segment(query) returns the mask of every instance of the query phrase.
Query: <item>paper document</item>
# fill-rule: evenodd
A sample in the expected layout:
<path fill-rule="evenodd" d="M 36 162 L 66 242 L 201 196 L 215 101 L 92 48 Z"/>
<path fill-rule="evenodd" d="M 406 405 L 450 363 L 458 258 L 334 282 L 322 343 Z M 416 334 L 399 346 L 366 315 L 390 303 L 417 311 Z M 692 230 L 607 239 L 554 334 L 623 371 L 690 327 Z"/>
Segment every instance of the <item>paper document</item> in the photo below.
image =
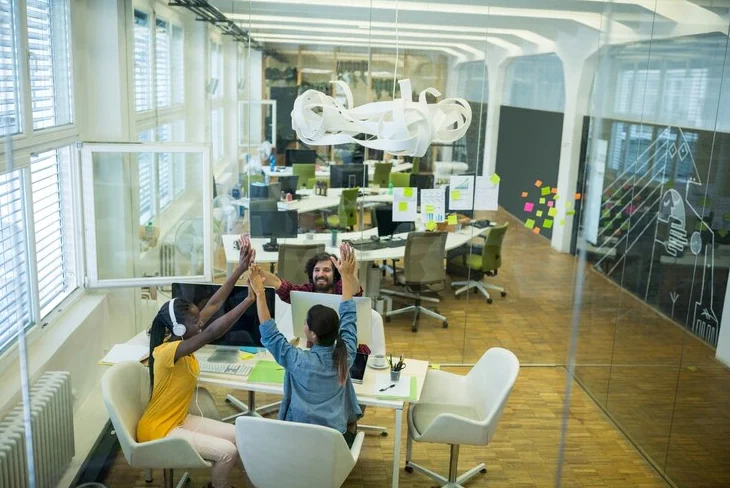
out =
<path fill-rule="evenodd" d="M 446 220 L 445 203 L 445 193 L 444 189 L 423 189 L 421 192 L 421 210 L 422 222 L 442 222 Z"/>
<path fill-rule="evenodd" d="M 418 189 L 407 187 L 405 188 L 393 188 L 393 219 L 392 217 L 393 222 L 415 222 L 417 215 L 417 195 Z"/>
<path fill-rule="evenodd" d="M 488 210 L 493 211 L 498 210 L 499 181 L 494 184 L 494 179 L 484 176 L 476 176 L 475 189 L 474 210 Z"/>
<path fill-rule="evenodd" d="M 417 392 L 417 378 L 413 376 L 401 374 L 400 379 L 396 382 L 391 382 L 389 370 L 387 372 L 376 375 L 375 380 L 374 393 L 378 398 L 385 399 L 394 399 L 415 400 Z"/>
<path fill-rule="evenodd" d="M 125 361 L 135 361 L 139 362 L 148 357 L 149 353 L 149 346 L 130 344 L 115 344 L 112 348 L 98 364 L 111 365 Z"/>
<path fill-rule="evenodd" d="M 449 210 L 472 210 L 474 207 L 473 195 L 474 191 L 474 176 L 457 175 L 459 176 L 450 176 L 449 197 Z"/>

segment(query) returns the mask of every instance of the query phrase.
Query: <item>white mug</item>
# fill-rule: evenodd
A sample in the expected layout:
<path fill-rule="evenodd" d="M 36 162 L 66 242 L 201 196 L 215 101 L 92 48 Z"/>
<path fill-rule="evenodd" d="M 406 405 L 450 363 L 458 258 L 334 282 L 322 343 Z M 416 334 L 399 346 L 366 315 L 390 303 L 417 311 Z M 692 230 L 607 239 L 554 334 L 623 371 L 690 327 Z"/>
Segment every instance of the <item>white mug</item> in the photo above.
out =
<path fill-rule="evenodd" d="M 385 355 L 373 355 L 372 358 L 372 363 L 374 367 L 381 368 L 385 366 L 386 362 L 386 360 Z"/>

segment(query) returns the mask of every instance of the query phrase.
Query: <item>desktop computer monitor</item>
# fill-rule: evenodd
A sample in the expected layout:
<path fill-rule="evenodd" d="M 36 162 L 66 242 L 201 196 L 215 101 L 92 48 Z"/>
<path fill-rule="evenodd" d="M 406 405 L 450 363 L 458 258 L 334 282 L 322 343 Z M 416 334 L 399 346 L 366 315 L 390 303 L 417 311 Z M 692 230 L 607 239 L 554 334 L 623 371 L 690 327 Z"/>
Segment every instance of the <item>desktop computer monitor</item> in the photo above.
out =
<path fill-rule="evenodd" d="M 299 175 L 292 175 L 290 176 L 279 176 L 277 181 L 280 185 L 280 191 L 285 194 L 289 193 L 293 195 L 296 194 L 299 177 Z"/>
<path fill-rule="evenodd" d="M 378 233 L 379 237 L 391 236 L 395 234 L 410 232 L 415 230 L 415 222 L 394 222 L 393 217 L 392 206 L 383 206 L 375 207 L 375 217 L 377 224 Z"/>
<path fill-rule="evenodd" d="M 281 183 L 277 182 L 268 184 L 257 182 L 250 185 L 250 200 L 259 200 L 270 199 L 279 200 L 281 191 Z"/>
<path fill-rule="evenodd" d="M 445 187 L 446 194 L 445 209 L 447 214 L 452 213 L 457 213 L 465 216 L 469 218 L 474 218 L 474 210 L 450 210 L 450 199 L 449 186 Z"/>
<path fill-rule="evenodd" d="M 306 322 L 306 317 L 308 312 L 311 307 L 318 304 L 332 308 L 339 313 L 339 306 L 342 301 L 342 296 L 333 294 L 297 291 L 292 291 L 290 295 L 291 304 L 292 324 L 294 336 L 304 339 L 304 326 Z M 357 333 L 358 343 L 363 344 L 371 345 L 372 337 L 372 304 L 370 298 L 364 297 L 354 297 L 357 313 Z"/>
<path fill-rule="evenodd" d="M 317 154 L 315 150 L 305 149 L 285 149 L 285 166 L 292 166 L 292 164 L 305 163 L 312 164 L 316 163 Z"/>
<path fill-rule="evenodd" d="M 330 188 L 353 188 L 357 187 L 364 188 L 368 187 L 368 172 L 367 167 L 363 164 L 350 164 L 346 165 L 330 165 Z"/>
<path fill-rule="evenodd" d="M 256 306 L 251 305 L 225 335 L 213 342 L 213 344 L 235 346 L 241 347 L 245 346 L 262 347 L 259 326 L 259 321 Z M 172 297 L 184 299 L 192 303 L 202 310 L 206 304 L 221 286 L 213 284 L 172 283 Z M 248 286 L 235 286 L 228 297 L 217 312 L 203 325 L 208 325 L 234 308 L 248 296 Z M 265 297 L 271 316 L 275 318 L 275 290 L 271 288 L 265 288 Z M 237 360 L 237 350 L 235 359 Z"/>
<path fill-rule="evenodd" d="M 270 238 L 270 242 L 264 245 L 264 250 L 269 252 L 278 250 L 277 238 L 296 238 L 298 234 L 298 212 L 294 210 L 286 211 L 271 211 L 251 212 L 250 219 L 250 225 L 251 237 L 256 238 Z"/>

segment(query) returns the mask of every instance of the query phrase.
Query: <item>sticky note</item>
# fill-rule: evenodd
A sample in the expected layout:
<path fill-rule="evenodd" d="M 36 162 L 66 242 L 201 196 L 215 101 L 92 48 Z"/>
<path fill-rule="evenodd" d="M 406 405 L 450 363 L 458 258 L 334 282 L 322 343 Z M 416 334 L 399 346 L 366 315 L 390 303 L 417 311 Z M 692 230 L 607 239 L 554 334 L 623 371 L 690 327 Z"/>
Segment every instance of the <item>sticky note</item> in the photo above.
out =
<path fill-rule="evenodd" d="M 689 366 L 688 365 L 687 370 L 691 372 L 695 372 L 697 371 L 697 367 L 695 366 Z"/>
<path fill-rule="evenodd" d="M 532 219 L 527 219 L 525 222 L 525 227 L 532 229 L 535 225 L 535 221 Z"/>
<path fill-rule="evenodd" d="M 564 226 L 566 222 L 564 219 L 562 219 L 559 221 L 559 225 Z"/>
<path fill-rule="evenodd" d="M 719 229 L 721 230 L 718 230 L 718 233 L 721 238 L 725 238 L 728 234 L 729 233 L 728 230 L 723 229 Z"/>
<path fill-rule="evenodd" d="M 408 210 L 408 202 L 402 201 L 400 202 L 398 202 L 398 210 L 402 212 L 404 212 Z"/>
<path fill-rule="evenodd" d="M 548 207 L 552 207 L 554 206 L 554 202 L 552 201 L 548 201 L 547 204 Z"/>
<path fill-rule="evenodd" d="M 524 190 L 521 194 L 522 198 L 526 198 L 528 196 L 528 192 L 524 192 Z"/>
<path fill-rule="evenodd" d="M 501 178 L 495 173 L 490 177 L 490 181 L 491 181 L 493 185 L 497 185 L 500 182 Z"/>
<path fill-rule="evenodd" d="M 580 200 L 581 198 L 581 194 L 579 193 L 575 193 L 575 200 Z"/>
<path fill-rule="evenodd" d="M 575 214 L 575 211 L 574 210 L 570 210 L 566 212 L 566 215 L 571 216 Z"/>
<path fill-rule="evenodd" d="M 552 195 L 553 194 L 557 194 L 558 189 L 555 187 L 554 186 L 551 190 Z"/>
<path fill-rule="evenodd" d="M 543 211 L 539 210 L 536 212 L 536 216 L 538 217 L 542 217 L 543 213 Z"/>
<path fill-rule="evenodd" d="M 456 214 L 452 214 L 447 217 L 447 224 L 450 225 L 457 225 L 458 223 L 458 219 Z"/>
<path fill-rule="evenodd" d="M 552 198 L 555 200 L 558 200 L 559 199 L 559 195 L 558 194 L 554 194 L 556 195 Z"/>
<path fill-rule="evenodd" d="M 541 194 L 542 196 L 546 196 L 550 194 L 550 187 L 548 186 L 541 188 Z"/>
<path fill-rule="evenodd" d="M 726 213 L 728 214 L 724 214 L 723 219 L 726 221 L 730 221 L 730 213 Z"/>
<path fill-rule="evenodd" d="M 413 188 L 409 187 L 405 187 L 403 190 L 404 194 L 404 197 L 412 197 L 413 195 Z"/>
<path fill-rule="evenodd" d="M 539 234 L 540 230 L 540 228 L 538 227 L 534 227 L 533 229 L 533 233 L 535 234 Z"/>
<path fill-rule="evenodd" d="M 428 221 L 425 226 L 427 230 L 432 231 L 435 229 L 436 229 L 437 225 L 434 221 Z"/>
<path fill-rule="evenodd" d="M 248 352 L 239 351 L 239 358 L 242 360 L 247 360 L 252 359 L 256 357 L 256 355 Z"/>
<path fill-rule="evenodd" d="M 565 209 L 570 209 L 572 206 L 572 202 L 566 202 L 565 207 L 567 208 Z"/>
<path fill-rule="evenodd" d="M 544 198 L 540 198 L 539 201 L 540 204 L 542 205 L 546 203 L 546 199 Z"/>
<path fill-rule="evenodd" d="M 553 225 L 553 220 L 549 219 L 545 219 L 543 223 L 543 227 L 546 229 L 551 229 Z"/>
<path fill-rule="evenodd" d="M 440 370 L 441 368 L 440 364 L 430 364 L 430 368 L 436 370 Z"/>
<path fill-rule="evenodd" d="M 425 205 L 425 212 L 428 213 L 433 213 L 435 212 L 435 208 L 434 205 Z"/>
<path fill-rule="evenodd" d="M 534 203 L 530 202 L 526 202 L 524 206 L 524 211 L 527 212 L 532 212 L 532 211 L 534 207 Z"/>
<path fill-rule="evenodd" d="M 454 200 L 459 200 L 460 198 L 460 191 L 456 190 L 452 191 L 451 192 L 451 199 Z"/>
<path fill-rule="evenodd" d="M 535 181 L 534 186 L 539 187 L 543 186 L 542 185 L 542 181 L 538 179 L 538 180 Z"/>
<path fill-rule="evenodd" d="M 557 209 L 554 207 L 553 207 L 548 210 L 548 215 L 551 217 L 555 217 L 557 214 Z"/>

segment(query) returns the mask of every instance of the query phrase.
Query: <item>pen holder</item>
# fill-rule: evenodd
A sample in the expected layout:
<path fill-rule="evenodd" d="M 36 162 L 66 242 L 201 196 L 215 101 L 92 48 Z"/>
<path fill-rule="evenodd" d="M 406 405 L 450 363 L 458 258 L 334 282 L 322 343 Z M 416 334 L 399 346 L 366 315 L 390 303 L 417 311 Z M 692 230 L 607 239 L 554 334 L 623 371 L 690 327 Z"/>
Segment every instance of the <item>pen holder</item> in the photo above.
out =
<path fill-rule="evenodd" d="M 390 380 L 393 382 L 398 382 L 400 378 L 401 371 L 399 370 L 391 370 L 390 373 Z"/>

